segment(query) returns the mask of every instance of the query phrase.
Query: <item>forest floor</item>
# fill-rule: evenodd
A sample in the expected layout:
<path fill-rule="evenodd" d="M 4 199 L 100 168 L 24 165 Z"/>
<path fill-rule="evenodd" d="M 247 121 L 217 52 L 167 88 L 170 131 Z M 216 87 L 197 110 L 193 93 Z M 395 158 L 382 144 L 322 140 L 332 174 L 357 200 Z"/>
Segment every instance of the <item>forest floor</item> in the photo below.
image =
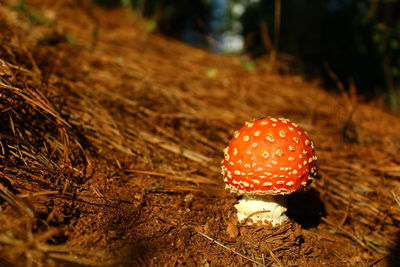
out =
<path fill-rule="evenodd" d="M 6 266 L 254 266 L 400 266 L 400 118 L 390 114 L 377 104 L 360 102 L 354 92 L 327 92 L 320 88 L 318 81 L 310 82 L 297 75 L 279 75 L 271 73 L 271 65 L 264 59 L 257 60 L 253 69 L 245 57 L 213 54 L 152 33 L 148 24 L 127 8 L 105 10 L 86 1 L 70 0 L 57 1 L 41 0 L 24 1 L 0 0 L 0 265 Z M 264 116 L 287 117 L 305 129 L 314 142 L 318 161 L 319 176 L 306 192 L 291 195 L 288 199 L 289 222 L 277 227 L 246 225 L 237 222 L 233 205 L 239 198 L 225 190 L 220 172 L 223 150 L 234 132 L 247 121 Z"/>

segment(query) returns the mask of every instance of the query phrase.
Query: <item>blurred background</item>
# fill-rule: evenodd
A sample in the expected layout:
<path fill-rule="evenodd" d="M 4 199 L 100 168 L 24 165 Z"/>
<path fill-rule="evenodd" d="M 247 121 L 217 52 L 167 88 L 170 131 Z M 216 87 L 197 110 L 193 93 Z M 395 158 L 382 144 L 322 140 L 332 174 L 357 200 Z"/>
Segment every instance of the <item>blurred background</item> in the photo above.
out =
<path fill-rule="evenodd" d="M 323 86 L 329 90 L 356 91 L 365 101 L 377 101 L 383 103 L 394 113 L 400 113 L 400 0 L 394 0 L 277 0 L 108 0 L 96 0 L 97 3 L 110 7 L 115 6 L 130 6 L 149 19 L 148 30 L 160 33 L 180 40 L 191 45 L 201 47 L 219 53 L 247 54 L 253 59 L 265 58 L 271 65 L 271 71 L 275 72 L 300 74 L 310 78 L 322 78 Z"/>

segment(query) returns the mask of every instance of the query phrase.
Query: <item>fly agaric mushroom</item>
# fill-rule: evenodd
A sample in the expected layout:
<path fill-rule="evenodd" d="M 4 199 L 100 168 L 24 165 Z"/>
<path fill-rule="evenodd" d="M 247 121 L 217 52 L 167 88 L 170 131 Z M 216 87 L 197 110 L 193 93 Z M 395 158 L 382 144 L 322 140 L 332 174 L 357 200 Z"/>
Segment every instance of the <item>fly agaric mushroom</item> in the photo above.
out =
<path fill-rule="evenodd" d="M 316 162 L 317 158 L 314 154 L 314 146 L 305 132 L 298 126 L 287 119 L 281 118 L 277 119 L 272 117 L 259 119 L 249 122 L 239 130 L 235 132 L 233 137 L 224 151 L 224 158 L 222 162 L 222 173 L 228 190 L 243 196 L 235 206 L 238 211 L 238 220 L 243 221 L 248 218 L 255 222 L 270 222 L 273 226 L 282 224 L 287 218 L 285 214 L 286 209 L 284 195 L 290 194 L 307 186 L 316 175 Z"/>

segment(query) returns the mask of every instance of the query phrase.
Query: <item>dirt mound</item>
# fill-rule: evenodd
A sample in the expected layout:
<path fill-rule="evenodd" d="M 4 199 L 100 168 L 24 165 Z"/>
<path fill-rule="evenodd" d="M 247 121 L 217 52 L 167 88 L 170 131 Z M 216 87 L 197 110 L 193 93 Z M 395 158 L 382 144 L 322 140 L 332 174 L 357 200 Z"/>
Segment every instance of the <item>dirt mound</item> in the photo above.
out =
<path fill-rule="evenodd" d="M 235 56 L 215 55 L 148 32 L 146 23 L 128 9 L 104 10 L 85 1 L 36 1 L 0 1 L 0 257 L 4 264 L 109 266 L 119 264 L 130 266 L 179 266 L 183 265 L 224 266 L 398 266 L 400 259 L 400 158 L 400 119 L 373 105 L 361 103 L 353 93 L 331 94 L 320 89 L 317 84 L 303 81 L 301 77 L 270 74 L 267 63 L 256 62 L 256 69 L 246 68 L 247 59 Z M 311 186 L 309 191 L 291 196 L 288 200 L 291 221 L 277 228 L 242 225 L 237 222 L 233 205 L 238 198 L 224 190 L 219 166 L 224 148 L 234 131 L 246 121 L 268 115 L 287 117 L 296 122 L 307 131 L 315 143 L 320 177 Z"/>

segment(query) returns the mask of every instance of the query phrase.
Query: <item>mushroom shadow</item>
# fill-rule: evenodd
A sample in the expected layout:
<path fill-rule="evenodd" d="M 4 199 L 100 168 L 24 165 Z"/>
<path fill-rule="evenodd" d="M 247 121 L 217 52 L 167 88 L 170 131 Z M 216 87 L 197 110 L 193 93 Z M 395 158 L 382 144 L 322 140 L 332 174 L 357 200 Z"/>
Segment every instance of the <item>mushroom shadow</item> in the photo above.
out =
<path fill-rule="evenodd" d="M 304 192 L 300 192 L 293 194 L 287 196 L 286 200 L 288 209 L 286 213 L 287 215 L 302 226 L 302 228 L 307 229 L 317 226 L 320 222 L 322 217 L 326 216 L 326 211 L 325 206 L 322 200 L 321 200 L 319 192 L 312 188 Z"/>
<path fill-rule="evenodd" d="M 391 250 L 389 258 L 389 262 L 388 266 L 391 267 L 396 267 L 400 266 L 400 231 L 398 234 L 397 232 L 397 237 L 396 244 Z"/>
<path fill-rule="evenodd" d="M 147 242 L 136 242 L 129 245 L 129 254 L 120 259 L 120 265 L 123 266 L 146 266 L 145 261 L 146 257 L 149 257 L 149 251 L 151 250 L 146 243 Z"/>

